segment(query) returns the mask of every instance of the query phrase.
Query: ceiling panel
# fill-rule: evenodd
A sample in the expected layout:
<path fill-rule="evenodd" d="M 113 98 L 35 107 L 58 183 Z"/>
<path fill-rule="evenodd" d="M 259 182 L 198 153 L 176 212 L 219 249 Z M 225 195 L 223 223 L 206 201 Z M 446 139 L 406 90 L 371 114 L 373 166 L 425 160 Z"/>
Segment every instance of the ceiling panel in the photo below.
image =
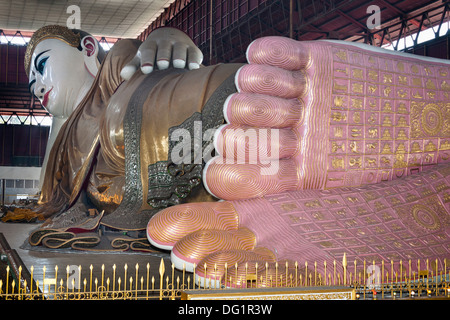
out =
<path fill-rule="evenodd" d="M 115 38 L 135 38 L 155 20 L 174 0 L 77 0 L 61 0 L 57 1 L 51 0 L 0 0 L 0 29 L 9 30 L 34 31 L 43 26 L 53 24 L 66 25 L 68 19 L 72 14 L 67 12 L 67 8 L 72 5 L 77 5 L 80 9 L 80 15 L 81 29 L 86 31 L 94 35 Z"/>

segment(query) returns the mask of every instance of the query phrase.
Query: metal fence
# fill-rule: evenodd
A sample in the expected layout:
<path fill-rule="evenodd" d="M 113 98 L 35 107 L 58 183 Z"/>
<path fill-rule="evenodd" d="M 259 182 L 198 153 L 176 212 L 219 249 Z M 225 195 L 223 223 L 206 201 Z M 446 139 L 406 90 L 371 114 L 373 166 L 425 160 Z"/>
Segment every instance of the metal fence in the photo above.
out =
<path fill-rule="evenodd" d="M 202 266 L 204 278 L 210 280 L 202 282 L 203 286 L 199 286 L 199 282 L 194 280 L 194 273 L 176 270 L 172 264 L 170 271 L 166 269 L 163 258 L 155 273 L 150 264 L 119 267 L 115 264 L 108 268 L 103 265 L 97 270 L 92 266 L 86 267 L 72 265 L 62 268 L 55 266 L 51 268 L 44 267 L 40 270 L 36 270 L 32 266 L 28 271 L 21 265 L 13 271 L 9 264 L 0 272 L 0 299 L 17 300 L 86 300 L 151 300 L 164 299 L 173 300 L 189 297 L 189 292 L 201 293 L 205 298 L 206 294 L 214 293 L 216 297 L 224 298 L 229 294 L 238 292 L 245 297 L 246 292 L 252 291 L 252 297 L 263 297 L 274 291 L 288 288 L 297 290 L 297 294 L 302 290 L 309 293 L 296 296 L 302 299 L 313 298 L 314 293 L 326 291 L 334 293 L 350 288 L 353 295 L 346 297 L 353 299 L 397 299 L 450 298 L 450 272 L 447 268 L 447 259 L 440 269 L 437 262 L 431 263 L 427 260 L 409 261 L 405 263 L 401 261 L 396 265 L 398 271 L 394 271 L 394 261 L 378 263 L 368 262 L 348 264 L 344 261 L 342 268 L 338 268 L 336 262 L 327 267 L 325 262 L 323 272 L 318 272 L 318 263 L 306 264 L 304 268 L 297 263 L 277 263 L 234 265 L 221 277 L 214 276 L 217 266 Z"/>

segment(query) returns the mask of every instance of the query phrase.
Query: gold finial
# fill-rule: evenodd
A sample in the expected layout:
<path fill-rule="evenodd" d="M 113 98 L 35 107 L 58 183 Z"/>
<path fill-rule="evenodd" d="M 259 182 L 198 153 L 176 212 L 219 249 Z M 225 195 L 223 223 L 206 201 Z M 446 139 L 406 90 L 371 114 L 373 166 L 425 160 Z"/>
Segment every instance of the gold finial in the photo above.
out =
<path fill-rule="evenodd" d="M 78 47 L 80 43 L 81 39 L 80 34 L 74 32 L 68 28 L 64 26 L 54 25 L 48 25 L 50 26 L 45 26 L 39 29 L 34 33 L 29 42 L 27 48 L 25 55 L 24 62 L 26 72 L 28 77 L 30 72 L 31 58 L 34 50 L 37 45 L 42 41 L 48 39 L 57 39 L 62 41 L 73 47 Z"/>

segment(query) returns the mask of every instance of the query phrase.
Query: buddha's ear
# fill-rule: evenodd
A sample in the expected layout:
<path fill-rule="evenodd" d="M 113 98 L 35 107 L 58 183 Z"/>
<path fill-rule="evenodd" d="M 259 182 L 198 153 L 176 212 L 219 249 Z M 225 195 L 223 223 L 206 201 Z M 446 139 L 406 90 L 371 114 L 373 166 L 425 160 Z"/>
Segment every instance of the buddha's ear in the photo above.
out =
<path fill-rule="evenodd" d="M 100 64 L 97 58 L 97 56 L 99 52 L 99 46 L 98 42 L 94 37 L 90 36 L 85 36 L 81 41 L 81 45 L 83 53 L 85 65 L 90 74 L 94 77 L 96 76 L 100 66 Z"/>

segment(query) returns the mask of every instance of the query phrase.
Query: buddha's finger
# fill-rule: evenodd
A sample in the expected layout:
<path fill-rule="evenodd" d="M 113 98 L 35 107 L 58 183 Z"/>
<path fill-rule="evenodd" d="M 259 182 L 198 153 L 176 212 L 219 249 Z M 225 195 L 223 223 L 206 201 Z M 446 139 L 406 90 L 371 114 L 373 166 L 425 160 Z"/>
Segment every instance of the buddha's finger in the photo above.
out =
<path fill-rule="evenodd" d="M 188 66 L 189 70 L 192 70 L 200 68 L 200 66 L 203 60 L 203 55 L 200 49 L 194 46 L 189 46 L 188 49 Z"/>
<path fill-rule="evenodd" d="M 221 288 L 221 283 L 226 284 L 225 279 L 231 283 L 235 283 L 237 279 L 233 277 L 230 279 L 228 272 L 228 270 L 235 268 L 239 265 L 247 263 L 254 266 L 255 262 L 263 266 L 266 262 L 275 262 L 275 256 L 269 249 L 258 247 L 252 250 L 224 250 L 215 252 L 203 258 L 195 268 L 195 280 L 196 284 L 202 287 L 217 288 Z M 254 273 L 250 266 L 249 273 Z"/>
<path fill-rule="evenodd" d="M 173 46 L 172 56 L 173 64 L 174 68 L 178 68 L 182 69 L 186 67 L 187 54 L 188 46 L 187 44 L 176 42 Z"/>
<path fill-rule="evenodd" d="M 172 57 L 172 43 L 168 41 L 161 41 L 158 43 L 158 47 L 156 57 L 156 63 L 158 67 L 158 69 L 163 70 L 169 68 L 171 59 Z"/>
<path fill-rule="evenodd" d="M 148 41 L 150 40 L 143 42 L 139 48 L 138 53 L 140 57 L 140 64 L 141 70 L 144 74 L 148 74 L 152 72 L 154 68 L 156 54 L 158 45 L 155 41 Z"/>
<path fill-rule="evenodd" d="M 231 202 L 225 202 L 188 203 L 170 207 L 159 212 L 151 218 L 147 226 L 147 236 L 150 243 L 159 248 L 166 250 L 171 250 L 176 243 L 185 236 L 199 230 L 215 229 L 220 230 L 236 230 L 238 227 L 238 216 Z"/>
<path fill-rule="evenodd" d="M 187 271 L 192 272 L 194 269 L 194 265 L 199 265 L 200 261 L 208 255 L 217 251 L 237 249 L 242 250 L 251 250 L 255 247 L 256 239 L 254 234 L 248 228 L 241 228 L 233 231 L 213 230 L 200 230 L 192 233 L 184 237 L 176 243 L 171 252 L 171 260 L 177 269 L 183 269 L 184 266 Z"/>
<path fill-rule="evenodd" d="M 128 80 L 131 78 L 139 67 L 140 63 L 140 58 L 137 54 L 132 60 L 123 67 L 120 74 L 123 79 Z"/>

